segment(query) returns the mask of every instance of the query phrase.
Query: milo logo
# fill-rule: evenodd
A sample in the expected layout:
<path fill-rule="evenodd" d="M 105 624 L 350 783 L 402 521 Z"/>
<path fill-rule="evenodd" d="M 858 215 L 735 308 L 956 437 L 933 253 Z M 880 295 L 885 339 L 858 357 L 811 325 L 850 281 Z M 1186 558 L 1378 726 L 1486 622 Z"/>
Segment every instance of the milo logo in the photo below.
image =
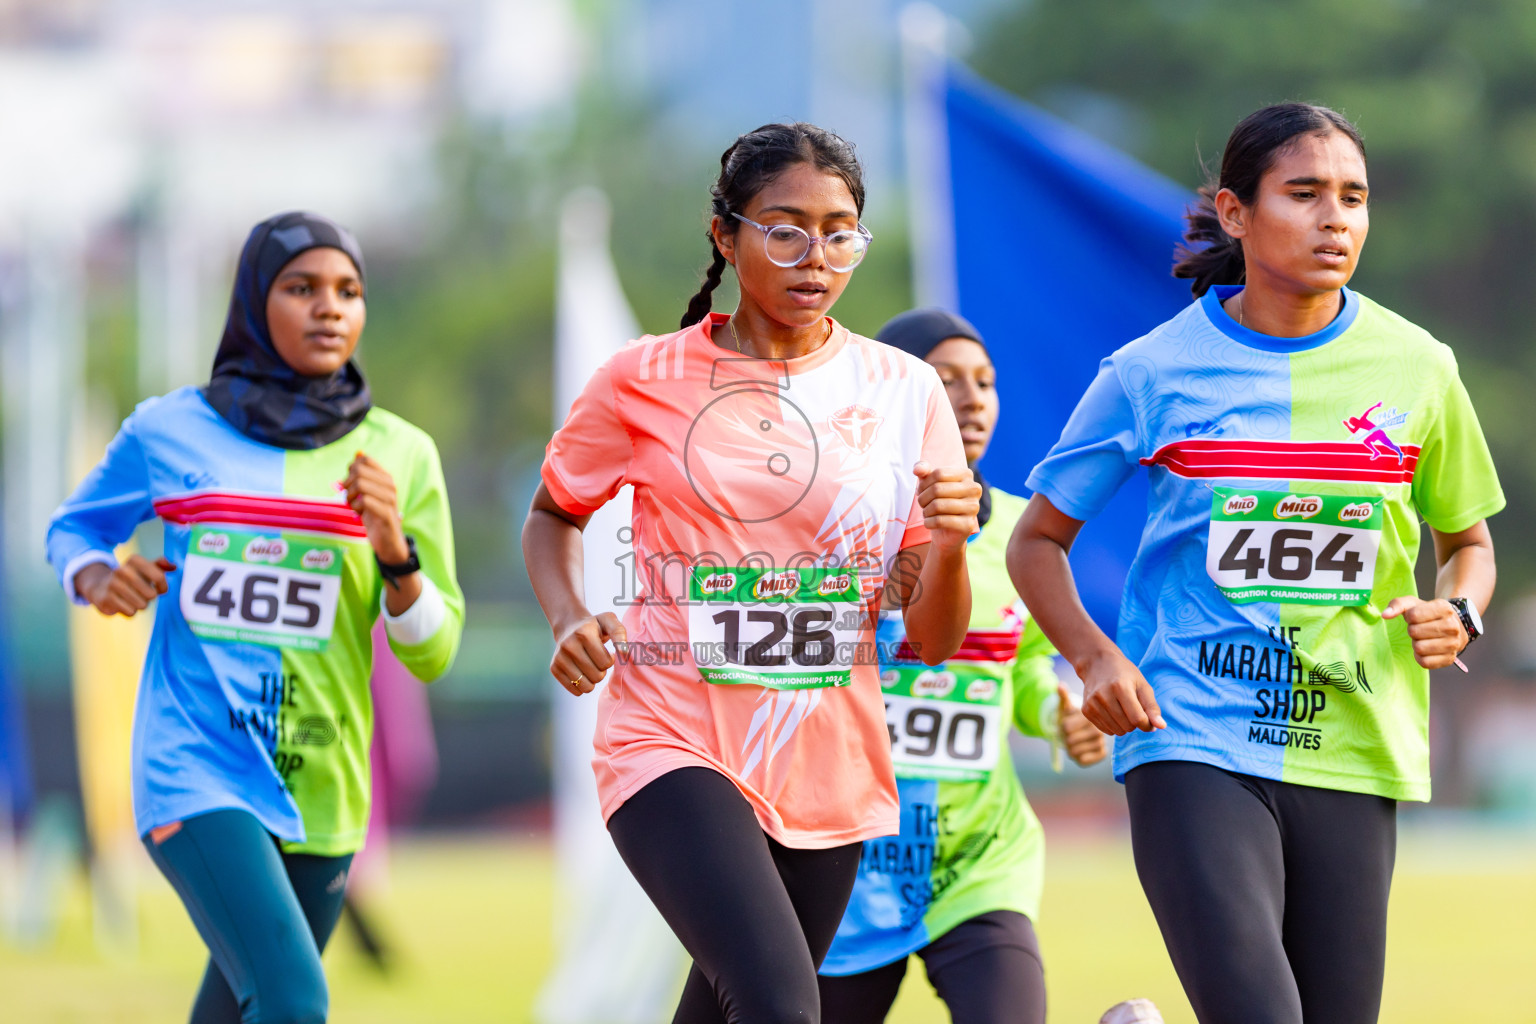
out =
<path fill-rule="evenodd" d="M 701 592 L 706 595 L 728 593 L 735 588 L 737 581 L 735 573 L 725 572 L 706 577 L 700 584 Z"/>
<path fill-rule="evenodd" d="M 840 574 L 828 576 L 822 579 L 818 587 L 818 594 L 822 596 L 839 595 L 847 592 L 853 587 L 853 576 L 848 573 L 840 573 Z"/>
<path fill-rule="evenodd" d="M 1339 511 L 1338 517 L 1341 522 L 1364 521 L 1370 519 L 1374 512 L 1375 508 L 1374 504 L 1370 502 L 1361 502 L 1347 505 Z"/>
<path fill-rule="evenodd" d="M 1301 496 L 1289 495 L 1276 503 L 1274 513 L 1276 519 L 1296 518 L 1309 519 L 1316 515 L 1322 510 L 1323 505 L 1322 498 L 1315 496 Z"/>
<path fill-rule="evenodd" d="M 955 690 L 956 678 L 952 672 L 946 671 L 927 670 L 916 676 L 911 685 L 911 692 L 914 697 L 943 698 Z"/>
<path fill-rule="evenodd" d="M 880 683 L 883 689 L 890 689 L 896 686 L 900 680 L 900 673 L 894 669 L 885 669 L 880 674 Z"/>
<path fill-rule="evenodd" d="M 317 549 L 306 550 L 301 559 L 302 568 L 313 570 L 327 570 L 335 563 L 335 552 L 329 549 Z"/>
<path fill-rule="evenodd" d="M 245 545 L 242 558 L 247 562 L 263 562 L 274 564 L 282 562 L 288 554 L 288 545 L 286 541 L 280 538 L 254 538 Z"/>
<path fill-rule="evenodd" d="M 204 533 L 197 540 L 197 549 L 200 554 L 217 556 L 226 553 L 230 546 L 230 538 L 226 533 Z"/>
<path fill-rule="evenodd" d="M 800 577 L 797 571 L 789 570 L 781 573 L 766 573 L 758 578 L 753 589 L 753 596 L 760 600 L 794 595 L 798 592 L 800 585 Z"/>
<path fill-rule="evenodd" d="M 986 678 L 977 678 L 968 685 L 965 692 L 966 699 L 973 702 L 988 702 L 996 696 L 998 689 L 997 680 Z"/>
<path fill-rule="evenodd" d="M 1254 511 L 1258 505 L 1258 499 L 1256 495 L 1234 495 L 1226 499 L 1223 509 L 1225 515 L 1240 515 Z"/>

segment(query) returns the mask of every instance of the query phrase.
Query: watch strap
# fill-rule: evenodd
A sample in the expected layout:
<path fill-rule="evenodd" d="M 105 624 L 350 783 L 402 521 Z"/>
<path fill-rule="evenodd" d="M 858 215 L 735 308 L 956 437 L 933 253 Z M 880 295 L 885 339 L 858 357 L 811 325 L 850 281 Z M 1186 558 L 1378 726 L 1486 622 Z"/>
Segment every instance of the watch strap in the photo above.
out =
<path fill-rule="evenodd" d="M 1456 611 L 1459 618 L 1467 635 L 1469 644 L 1483 635 L 1469 609 L 1468 599 L 1463 597 L 1453 597 L 1446 600 Z"/>
<path fill-rule="evenodd" d="M 405 537 L 408 550 L 408 557 L 405 561 L 398 563 L 384 563 L 375 552 L 375 558 L 380 574 L 390 585 L 398 588 L 398 580 L 413 573 L 420 571 L 421 567 L 414 537 L 408 533 Z"/>

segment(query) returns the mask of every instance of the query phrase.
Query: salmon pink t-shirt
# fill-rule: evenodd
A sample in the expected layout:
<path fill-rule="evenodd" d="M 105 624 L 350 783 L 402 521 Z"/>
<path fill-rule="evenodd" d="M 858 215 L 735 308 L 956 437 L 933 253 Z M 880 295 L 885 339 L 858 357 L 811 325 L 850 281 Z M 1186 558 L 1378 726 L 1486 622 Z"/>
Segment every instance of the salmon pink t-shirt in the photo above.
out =
<path fill-rule="evenodd" d="M 870 615 L 899 550 L 929 540 L 916 499 L 916 462 L 943 468 L 965 466 L 960 435 L 940 380 L 927 363 L 828 321 L 831 336 L 820 348 L 794 360 L 763 360 L 739 356 L 712 343 L 710 329 L 727 318 L 715 313 L 693 328 L 633 342 L 597 369 L 548 446 L 541 476 L 554 501 L 571 514 L 590 514 L 627 484 L 634 485 L 633 540 L 639 594 L 623 617 L 629 643 L 599 694 L 594 766 L 605 819 L 643 786 L 675 768 L 705 765 L 736 783 L 767 833 L 789 847 L 827 848 L 897 832 L 898 806 Z M 839 593 L 852 604 L 784 605 L 777 584 L 810 600 Z M 813 667 L 770 677 L 758 676 L 754 664 L 789 666 L 793 660 Z"/>

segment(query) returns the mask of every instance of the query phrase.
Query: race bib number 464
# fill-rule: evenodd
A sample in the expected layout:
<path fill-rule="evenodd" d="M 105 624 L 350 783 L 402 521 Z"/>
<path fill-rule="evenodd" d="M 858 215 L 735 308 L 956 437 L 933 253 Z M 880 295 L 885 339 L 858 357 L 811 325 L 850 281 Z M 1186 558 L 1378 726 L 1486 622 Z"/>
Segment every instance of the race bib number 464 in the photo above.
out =
<path fill-rule="evenodd" d="M 847 685 L 865 618 L 857 569 L 731 569 L 695 566 L 690 582 L 689 641 L 701 675 L 708 683 L 757 685 L 777 689 L 797 689 Z"/>
<path fill-rule="evenodd" d="M 1214 487 L 1206 565 L 1209 576 L 1228 599 L 1238 604 L 1262 601 L 1345 606 L 1369 603 L 1384 520 L 1381 496 L 1326 496 Z"/>
<path fill-rule="evenodd" d="M 218 527 L 196 526 L 190 538 L 179 596 L 180 608 L 193 633 L 205 639 L 242 642 L 315 651 L 325 650 L 331 637 L 341 585 L 342 549 L 335 543 L 269 536 Z"/>

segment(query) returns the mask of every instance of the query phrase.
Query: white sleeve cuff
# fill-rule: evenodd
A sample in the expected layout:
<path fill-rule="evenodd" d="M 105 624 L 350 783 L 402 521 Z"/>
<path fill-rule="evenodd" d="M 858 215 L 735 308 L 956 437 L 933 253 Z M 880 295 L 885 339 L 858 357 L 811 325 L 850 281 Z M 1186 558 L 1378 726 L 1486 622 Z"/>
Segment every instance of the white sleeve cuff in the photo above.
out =
<path fill-rule="evenodd" d="M 1053 742 L 1059 737 L 1060 729 L 1061 710 L 1059 693 L 1053 691 L 1042 700 L 1039 712 L 1039 719 L 1041 730 L 1047 739 Z"/>
<path fill-rule="evenodd" d="M 105 564 L 114 570 L 120 565 L 112 552 L 98 550 L 88 550 L 77 555 L 66 564 L 62 573 L 62 584 L 66 595 L 74 604 L 86 606 L 91 603 L 79 595 L 75 587 L 75 578 L 81 570 L 92 564 Z"/>
<path fill-rule="evenodd" d="M 382 609 L 386 631 L 391 639 L 397 643 L 408 646 L 419 644 L 431 638 L 442 626 L 447 616 L 446 605 L 439 590 L 425 573 L 420 573 L 421 592 L 413 603 L 398 616 L 391 616 L 386 603 Z"/>

